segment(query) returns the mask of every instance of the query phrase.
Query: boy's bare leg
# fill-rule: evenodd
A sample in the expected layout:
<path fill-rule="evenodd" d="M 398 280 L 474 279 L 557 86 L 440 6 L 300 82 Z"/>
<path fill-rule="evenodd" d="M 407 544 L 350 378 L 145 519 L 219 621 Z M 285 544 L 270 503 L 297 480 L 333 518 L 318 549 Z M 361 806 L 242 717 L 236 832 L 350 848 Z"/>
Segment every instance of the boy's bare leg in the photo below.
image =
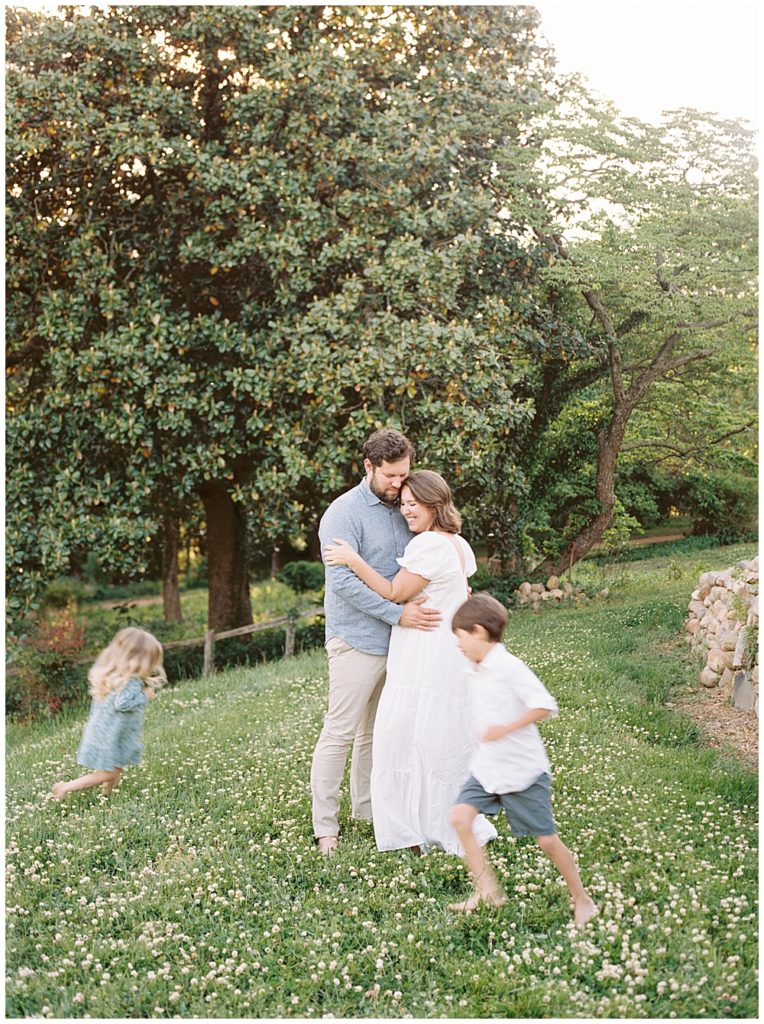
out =
<path fill-rule="evenodd" d="M 469 804 L 460 804 L 452 808 L 448 819 L 457 833 L 464 849 L 464 859 L 473 879 L 475 890 L 467 900 L 448 906 L 450 910 L 460 912 L 471 912 L 483 901 L 495 906 L 501 906 L 506 900 L 496 877 L 486 857 L 484 849 L 476 840 L 472 828 L 472 824 L 479 811 Z"/>
<path fill-rule="evenodd" d="M 597 914 L 598 909 L 585 890 L 583 886 L 577 866 L 571 853 L 556 834 L 545 836 L 537 836 L 536 839 L 539 846 L 551 859 L 560 872 L 566 883 L 574 903 L 574 918 L 576 925 L 580 926 L 585 924 Z"/>
<path fill-rule="evenodd" d="M 116 780 L 114 774 L 114 770 L 110 771 L 104 770 L 99 770 L 82 776 L 69 782 L 56 782 L 52 788 L 52 792 L 55 799 L 60 801 L 64 799 L 68 793 L 94 787 L 98 785 L 112 783 L 112 786 Z M 122 770 L 116 769 L 117 773 Z"/>

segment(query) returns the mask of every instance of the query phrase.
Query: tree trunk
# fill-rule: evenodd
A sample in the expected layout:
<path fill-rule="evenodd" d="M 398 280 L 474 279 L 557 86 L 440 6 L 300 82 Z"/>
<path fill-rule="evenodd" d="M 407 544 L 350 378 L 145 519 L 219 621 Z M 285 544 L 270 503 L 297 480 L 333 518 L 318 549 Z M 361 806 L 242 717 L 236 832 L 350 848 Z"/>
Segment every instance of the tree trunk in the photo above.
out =
<path fill-rule="evenodd" d="M 492 552 L 492 556 L 488 561 L 489 567 L 492 567 L 492 562 L 498 558 L 498 571 L 513 573 L 517 571 L 520 565 L 520 560 L 517 548 L 512 551 Z M 507 514 L 509 518 L 513 523 L 517 521 L 517 501 L 511 497 L 507 507 Z"/>
<path fill-rule="evenodd" d="M 251 624 L 252 616 L 248 574 L 246 541 L 247 529 L 246 515 L 242 507 L 233 501 L 227 489 L 218 482 L 208 482 L 199 489 L 206 516 L 208 564 L 208 628 L 212 630 L 223 630 Z"/>
<path fill-rule="evenodd" d="M 69 558 L 69 575 L 75 579 L 82 580 L 84 576 L 84 567 L 85 557 L 84 552 L 77 550 L 70 552 Z"/>
<path fill-rule="evenodd" d="M 599 513 L 567 546 L 557 558 L 545 560 L 536 570 L 536 574 L 560 576 L 596 546 L 613 524 L 616 499 L 614 484 L 617 461 L 633 406 L 626 402 L 616 407 L 609 424 L 598 436 L 598 450 L 595 492 L 600 508 Z"/>
<path fill-rule="evenodd" d="M 162 590 L 164 618 L 166 622 L 182 622 L 182 615 L 178 576 L 179 534 L 179 523 L 177 518 L 168 515 L 163 521 L 162 532 Z"/>
<path fill-rule="evenodd" d="M 318 531 L 318 524 L 311 530 L 309 541 L 308 552 L 310 560 L 319 561 L 321 560 L 321 546 Z"/>
<path fill-rule="evenodd" d="M 271 555 L 270 578 L 275 578 L 285 564 L 284 557 L 284 552 L 283 548 L 285 543 L 284 541 L 279 541 L 274 544 Z"/>

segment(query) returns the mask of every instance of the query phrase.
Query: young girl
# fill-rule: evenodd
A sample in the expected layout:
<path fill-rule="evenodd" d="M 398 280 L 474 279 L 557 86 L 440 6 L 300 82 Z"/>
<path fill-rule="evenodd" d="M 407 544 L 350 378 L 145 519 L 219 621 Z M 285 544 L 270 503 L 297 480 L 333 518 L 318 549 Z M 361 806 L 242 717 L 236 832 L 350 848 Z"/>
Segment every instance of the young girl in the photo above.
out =
<path fill-rule="evenodd" d="M 70 792 L 101 785 L 103 794 L 108 795 L 118 782 L 124 766 L 139 763 L 142 750 L 141 735 L 145 708 L 157 689 L 166 681 L 163 665 L 163 649 L 158 640 L 151 634 L 139 628 L 129 627 L 119 631 L 108 646 L 100 653 L 88 675 L 92 699 L 90 713 L 77 754 L 78 763 L 96 770 L 69 782 L 57 782 L 52 788 L 53 796 L 60 801 Z"/>

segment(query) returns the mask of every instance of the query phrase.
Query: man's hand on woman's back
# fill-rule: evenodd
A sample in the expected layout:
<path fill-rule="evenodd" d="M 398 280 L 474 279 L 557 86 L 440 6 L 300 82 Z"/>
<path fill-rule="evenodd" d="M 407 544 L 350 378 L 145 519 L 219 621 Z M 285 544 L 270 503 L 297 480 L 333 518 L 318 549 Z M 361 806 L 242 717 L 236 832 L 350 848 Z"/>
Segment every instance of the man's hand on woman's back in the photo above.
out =
<path fill-rule="evenodd" d="M 438 609 L 423 606 L 428 597 L 423 596 L 411 600 L 403 606 L 403 612 L 399 621 L 398 625 L 405 627 L 429 631 L 436 629 L 442 619 L 442 614 Z"/>

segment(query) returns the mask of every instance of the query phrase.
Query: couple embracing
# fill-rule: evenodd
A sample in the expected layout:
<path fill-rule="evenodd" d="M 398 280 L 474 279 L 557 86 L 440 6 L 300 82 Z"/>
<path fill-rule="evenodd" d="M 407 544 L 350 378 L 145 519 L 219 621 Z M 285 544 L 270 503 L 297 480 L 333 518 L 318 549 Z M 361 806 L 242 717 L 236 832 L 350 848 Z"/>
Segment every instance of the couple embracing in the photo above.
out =
<path fill-rule="evenodd" d="M 464 853 L 448 814 L 466 776 L 472 741 L 465 662 L 450 626 L 454 614 L 468 597 L 468 578 L 477 569 L 471 546 L 459 535 L 461 520 L 445 481 L 433 471 L 411 471 L 415 449 L 404 435 L 388 428 L 370 435 L 363 448 L 365 477 L 358 486 L 333 501 L 320 522 L 319 537 L 326 570 L 326 646 L 329 663 L 329 700 L 323 728 L 314 753 L 311 775 L 314 832 L 321 852 L 329 856 L 337 845 L 339 792 L 349 749 L 353 748 L 350 785 L 353 818 L 373 821 L 377 847 L 384 851 L 408 848 L 421 852 L 434 845 L 449 853 Z M 481 814 L 472 826 L 477 842 L 482 846 L 498 833 Z"/>

